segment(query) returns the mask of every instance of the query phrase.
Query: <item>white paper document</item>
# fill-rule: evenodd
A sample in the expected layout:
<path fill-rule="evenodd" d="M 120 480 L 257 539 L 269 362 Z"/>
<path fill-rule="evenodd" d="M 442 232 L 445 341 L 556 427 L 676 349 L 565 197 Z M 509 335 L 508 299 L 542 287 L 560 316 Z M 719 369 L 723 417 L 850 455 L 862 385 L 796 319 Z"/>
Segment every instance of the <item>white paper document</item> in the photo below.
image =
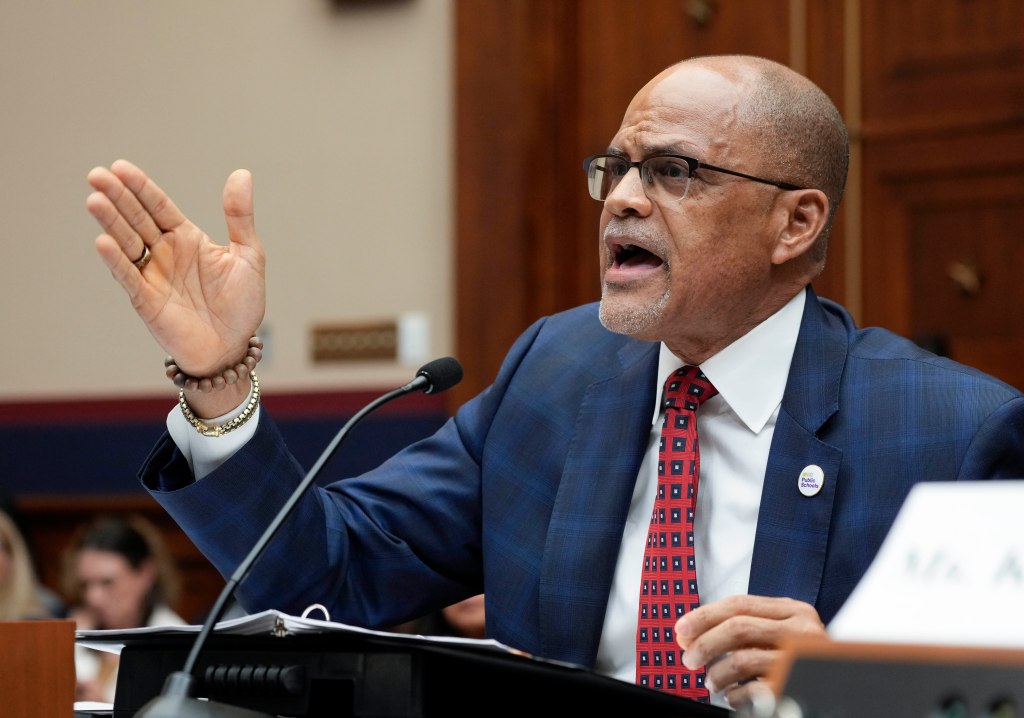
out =
<path fill-rule="evenodd" d="M 330 621 L 290 615 L 276 610 L 267 610 L 262 612 L 219 622 L 215 626 L 213 633 L 221 635 L 274 636 L 333 633 L 356 633 L 390 637 L 402 640 L 422 641 L 483 647 L 518 654 L 522 653 L 491 639 L 474 639 L 440 636 L 427 636 L 371 630 Z M 118 630 L 76 630 L 76 645 L 119 654 L 126 640 L 148 636 L 162 636 L 199 633 L 202 628 L 198 625 L 157 626 Z"/>
<path fill-rule="evenodd" d="M 827 630 L 832 638 L 843 641 L 1020 648 L 1024 646 L 1024 481 L 982 481 L 976 482 L 934 482 L 918 484 L 912 489 L 874 561 Z"/>

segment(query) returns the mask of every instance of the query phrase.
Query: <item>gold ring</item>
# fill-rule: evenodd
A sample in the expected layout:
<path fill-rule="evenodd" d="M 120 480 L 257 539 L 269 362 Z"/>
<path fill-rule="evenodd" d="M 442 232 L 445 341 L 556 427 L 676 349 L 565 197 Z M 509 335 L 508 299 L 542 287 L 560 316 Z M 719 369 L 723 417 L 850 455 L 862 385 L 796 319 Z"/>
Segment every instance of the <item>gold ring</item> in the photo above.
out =
<path fill-rule="evenodd" d="M 151 253 L 149 247 L 144 242 L 143 247 L 143 253 L 140 258 L 132 262 L 135 267 L 140 271 L 146 267 L 151 260 Z"/>

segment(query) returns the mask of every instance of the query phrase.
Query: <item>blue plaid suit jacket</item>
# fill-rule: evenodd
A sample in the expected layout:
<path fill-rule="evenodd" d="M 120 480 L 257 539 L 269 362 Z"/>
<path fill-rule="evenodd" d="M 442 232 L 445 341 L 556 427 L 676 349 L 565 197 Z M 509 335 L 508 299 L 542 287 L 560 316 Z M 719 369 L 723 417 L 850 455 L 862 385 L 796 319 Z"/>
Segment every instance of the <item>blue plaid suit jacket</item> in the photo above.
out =
<path fill-rule="evenodd" d="M 605 331 L 592 304 L 539 320 L 515 342 L 492 386 L 462 407 L 436 434 L 404 450 L 376 470 L 308 492 L 241 587 L 237 595 L 250 611 L 273 607 L 295 613 L 314 601 L 327 605 L 335 621 L 383 628 L 486 589 L 488 631 L 492 637 L 536 655 L 593 666 L 628 506 L 649 431 L 659 347 Z M 1017 390 L 979 372 L 925 352 L 904 339 L 880 329 L 857 330 L 847 312 L 808 290 L 805 312 L 767 467 L 753 553 L 749 593 L 792 597 L 813 604 L 827 623 L 870 564 L 910 487 L 920 481 L 1024 478 L 1024 398 Z M 236 567 L 303 475 L 266 413 L 253 440 L 212 475 L 193 483 L 186 463 L 165 435 L 142 469 L 142 481 L 225 576 Z M 810 463 L 822 467 L 827 481 L 814 498 L 796 491 L 798 473 Z"/>

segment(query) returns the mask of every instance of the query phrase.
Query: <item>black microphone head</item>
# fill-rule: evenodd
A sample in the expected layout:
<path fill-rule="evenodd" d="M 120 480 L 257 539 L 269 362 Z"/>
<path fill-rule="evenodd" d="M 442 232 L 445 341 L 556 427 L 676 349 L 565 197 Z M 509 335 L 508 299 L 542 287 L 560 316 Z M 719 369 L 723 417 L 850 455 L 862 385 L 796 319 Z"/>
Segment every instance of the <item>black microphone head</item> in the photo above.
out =
<path fill-rule="evenodd" d="M 463 377 L 463 369 L 458 360 L 453 357 L 443 357 L 431 361 L 421 367 L 417 373 L 416 377 L 424 377 L 428 382 L 423 390 L 425 394 L 438 393 L 448 390 L 460 382 Z"/>

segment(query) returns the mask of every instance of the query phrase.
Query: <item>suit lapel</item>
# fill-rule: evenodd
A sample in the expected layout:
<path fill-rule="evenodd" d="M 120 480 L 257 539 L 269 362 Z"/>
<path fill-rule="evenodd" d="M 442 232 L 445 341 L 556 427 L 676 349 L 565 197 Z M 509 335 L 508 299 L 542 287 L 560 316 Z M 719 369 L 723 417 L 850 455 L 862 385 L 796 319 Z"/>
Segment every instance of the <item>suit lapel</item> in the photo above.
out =
<path fill-rule="evenodd" d="M 567 660 L 590 666 L 594 663 L 629 505 L 648 436 L 654 400 L 659 345 L 630 341 L 617 353 L 618 364 L 609 368 L 609 375 L 588 386 L 581 403 L 553 509 L 546 545 L 540 591 L 540 618 L 545 654 L 567 656 Z"/>
<path fill-rule="evenodd" d="M 764 483 L 756 533 L 748 592 L 756 595 L 787 596 L 814 604 L 818 596 L 824 565 L 833 506 L 843 451 L 819 440 L 816 433 L 838 409 L 839 388 L 847 353 L 846 333 L 839 324 L 830 320 L 812 290 L 808 288 L 804 314 L 784 397 L 773 437 Z M 805 496 L 798 490 L 798 476 L 810 464 L 821 468 L 825 483 L 817 495 Z"/>

